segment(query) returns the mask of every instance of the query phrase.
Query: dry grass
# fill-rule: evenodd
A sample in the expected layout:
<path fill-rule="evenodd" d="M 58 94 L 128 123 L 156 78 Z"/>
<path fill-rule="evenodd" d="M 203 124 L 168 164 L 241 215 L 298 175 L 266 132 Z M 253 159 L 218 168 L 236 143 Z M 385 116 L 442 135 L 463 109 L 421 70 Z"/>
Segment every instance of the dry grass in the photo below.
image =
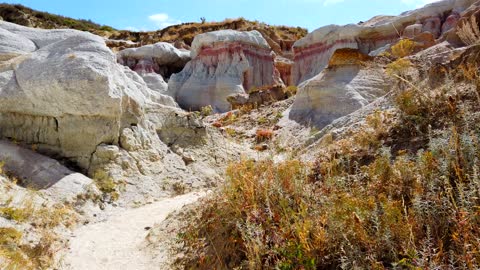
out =
<path fill-rule="evenodd" d="M 215 127 L 219 128 L 221 127 L 225 127 L 233 124 L 242 116 L 249 113 L 254 109 L 254 105 L 248 104 L 249 105 L 244 105 L 240 107 L 239 107 L 237 111 L 231 111 L 222 116 L 216 121 L 212 124 Z"/>
<path fill-rule="evenodd" d="M 119 183 L 114 180 L 108 173 L 103 170 L 100 169 L 94 172 L 93 179 L 94 181 L 99 190 L 102 192 L 104 196 L 104 200 L 113 202 L 114 201 L 118 200 L 120 195 L 120 188 L 123 183 Z"/>
<path fill-rule="evenodd" d="M 274 135 L 274 134 L 273 130 L 265 129 L 260 129 L 256 131 L 256 139 L 257 143 L 259 143 L 272 140 Z"/>
<path fill-rule="evenodd" d="M 296 95 L 298 90 L 298 87 L 296 86 L 289 86 L 284 90 L 288 97 L 291 97 Z"/>
<path fill-rule="evenodd" d="M 101 25 L 95 23 L 90 20 L 74 19 L 66 17 L 38 11 L 29 8 L 19 4 L 12 5 L 6 4 L 0 4 L 0 15 L 6 21 L 12 22 L 17 24 L 29 26 L 28 23 L 32 24 L 35 27 L 47 29 L 51 29 L 68 28 L 92 32 L 97 34 L 101 34 L 105 31 L 110 32 L 116 31 L 115 29 L 109 26 Z M 24 19 L 28 17 L 28 20 Z"/>
<path fill-rule="evenodd" d="M 49 269 L 53 264 L 55 255 L 63 246 L 58 235 L 54 232 L 54 228 L 60 226 L 71 227 L 77 223 L 77 218 L 72 209 L 63 205 L 55 205 L 51 207 L 43 207 L 35 208 L 31 206 L 16 208 L 11 206 L 2 208 L 1 216 L 19 223 L 27 223 L 31 225 L 36 234 L 40 236 L 39 241 L 35 244 L 27 243 L 22 232 L 19 231 L 14 228 L 0 228 L 0 261 L 5 267 L 4 269 Z"/>
<path fill-rule="evenodd" d="M 19 231 L 13 228 L 0 228 L 0 261 L 2 264 L 2 269 L 23 269 L 27 270 L 48 269 L 53 265 L 54 256 L 60 250 L 59 241 L 56 235 L 46 231 L 42 231 L 41 234 L 40 239 L 37 244 L 33 245 L 24 243 L 23 234 Z"/>
<path fill-rule="evenodd" d="M 15 190 L 7 185 L 4 189 L 9 197 L 5 198 L 0 198 L 0 217 L 11 221 L 12 227 L 0 227 L 0 261 L 1 269 L 25 269 L 29 270 L 44 269 L 51 269 L 54 263 L 54 256 L 64 245 L 56 231 L 58 227 L 70 228 L 78 222 L 77 215 L 71 206 L 62 204 L 49 205 L 39 204 L 36 200 L 38 196 L 35 191 L 29 191 L 24 194 L 21 202 L 14 202 Z M 17 229 L 22 227 L 22 231 Z"/>
<path fill-rule="evenodd" d="M 278 40 L 295 41 L 307 35 L 308 31 L 305 29 L 298 27 L 274 26 L 254 21 L 249 21 L 244 18 L 238 18 L 234 19 L 228 19 L 218 22 L 191 22 L 174 25 L 168 27 L 154 32 L 140 32 L 118 31 L 110 36 L 111 39 L 118 39 L 129 40 L 145 44 L 160 42 L 172 42 L 181 41 L 190 46 L 196 35 L 214 31 L 229 29 L 240 31 L 247 31 L 258 30 L 267 40 L 273 40 L 279 45 Z"/>
<path fill-rule="evenodd" d="M 387 65 L 386 71 L 388 75 L 393 76 L 399 76 L 403 77 L 408 71 L 412 66 L 412 64 L 409 60 L 402 58 L 399 59 Z"/>
<path fill-rule="evenodd" d="M 227 171 L 227 182 L 222 190 L 203 204 L 194 221 L 185 228 L 179 240 L 184 246 L 185 257 L 177 263 L 185 269 L 480 269 L 480 235 L 478 229 L 480 225 L 480 131 L 476 124 L 479 120 L 475 81 L 467 81 L 460 89 L 460 84 L 448 81 L 440 87 L 433 90 L 422 84 L 410 84 L 410 89 L 396 91 L 392 99 L 397 108 L 391 111 L 379 111 L 367 117 L 364 125 L 342 140 L 330 140 L 313 166 L 293 160 L 278 164 L 271 161 L 259 161 L 245 160 L 231 165 Z"/>
<path fill-rule="evenodd" d="M 472 45 L 480 43 L 480 31 L 476 16 L 472 15 L 469 20 L 464 21 L 463 24 L 458 27 L 457 34 L 463 42 L 467 45 Z"/>
<path fill-rule="evenodd" d="M 414 53 L 416 47 L 416 43 L 413 41 L 409 39 L 403 39 L 399 41 L 399 42 L 392 46 L 391 51 L 392 51 L 392 55 L 397 58 L 403 58 L 408 56 Z"/>

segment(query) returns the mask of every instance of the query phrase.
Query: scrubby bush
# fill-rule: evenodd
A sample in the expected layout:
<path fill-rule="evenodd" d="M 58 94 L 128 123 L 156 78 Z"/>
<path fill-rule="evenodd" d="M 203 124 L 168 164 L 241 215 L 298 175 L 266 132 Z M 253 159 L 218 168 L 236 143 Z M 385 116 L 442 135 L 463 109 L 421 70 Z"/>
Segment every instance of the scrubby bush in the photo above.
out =
<path fill-rule="evenodd" d="M 274 134 L 272 130 L 266 129 L 258 129 L 256 132 L 256 139 L 257 143 L 262 143 L 260 142 L 268 141 L 272 139 Z"/>
<path fill-rule="evenodd" d="M 399 42 L 392 46 L 391 50 L 393 56 L 399 58 L 403 58 L 410 55 L 414 52 L 416 46 L 415 42 L 409 39 L 403 39 L 399 41 Z"/>
<path fill-rule="evenodd" d="M 480 269 L 480 175 L 480 132 L 476 124 L 479 120 L 475 82 L 467 82 L 460 90 L 459 85 L 447 80 L 443 85 L 434 89 L 419 83 L 411 84 L 411 89 L 394 91 L 392 98 L 395 108 L 390 111 L 378 111 L 368 116 L 364 124 L 348 135 L 325 146 L 313 167 L 295 160 L 283 162 L 243 160 L 228 167 L 226 185 L 212 198 L 204 202 L 194 221 L 184 228 L 179 240 L 184 245 L 185 257 L 178 262 L 180 266 L 189 269 L 469 269 Z"/>
<path fill-rule="evenodd" d="M 285 90 L 285 92 L 289 98 L 290 97 L 295 96 L 297 94 L 298 88 L 297 86 L 288 86 Z"/>
<path fill-rule="evenodd" d="M 459 26 L 458 27 L 457 34 L 463 42 L 467 45 L 472 45 L 480 43 L 480 29 L 475 15 L 473 15 L 469 18 L 470 19 L 465 21 Z"/>
<path fill-rule="evenodd" d="M 405 76 L 405 75 L 408 70 L 408 69 L 412 67 L 412 63 L 408 60 L 403 58 L 401 58 L 387 65 L 386 71 L 388 75 L 393 76 L 398 76 L 402 77 Z"/>
<path fill-rule="evenodd" d="M 117 201 L 120 195 L 119 192 L 119 183 L 118 183 L 106 172 L 103 170 L 99 169 L 97 170 L 96 170 L 93 176 L 93 179 L 95 183 L 98 188 L 104 195 L 107 199 L 111 201 Z"/>
<path fill-rule="evenodd" d="M 209 106 L 205 106 L 201 108 L 201 115 L 205 117 L 211 115 L 213 113 L 213 109 L 212 106 L 208 105 Z"/>

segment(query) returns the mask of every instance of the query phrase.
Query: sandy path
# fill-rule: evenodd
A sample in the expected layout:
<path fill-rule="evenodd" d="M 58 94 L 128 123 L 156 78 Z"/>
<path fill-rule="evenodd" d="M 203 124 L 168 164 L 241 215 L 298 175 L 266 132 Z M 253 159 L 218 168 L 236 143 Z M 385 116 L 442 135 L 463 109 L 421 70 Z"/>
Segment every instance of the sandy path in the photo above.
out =
<path fill-rule="evenodd" d="M 142 251 L 142 245 L 148 232 L 144 227 L 151 227 L 156 223 L 162 222 L 170 213 L 198 200 L 204 194 L 196 192 L 172 198 L 165 199 L 139 208 L 126 210 L 115 215 L 103 222 L 88 225 L 81 227 L 74 232 L 74 236 L 70 241 L 70 249 L 63 259 L 63 269 L 82 270 L 140 270 L 159 269 L 158 264 L 153 265 L 150 258 L 146 253 Z"/>

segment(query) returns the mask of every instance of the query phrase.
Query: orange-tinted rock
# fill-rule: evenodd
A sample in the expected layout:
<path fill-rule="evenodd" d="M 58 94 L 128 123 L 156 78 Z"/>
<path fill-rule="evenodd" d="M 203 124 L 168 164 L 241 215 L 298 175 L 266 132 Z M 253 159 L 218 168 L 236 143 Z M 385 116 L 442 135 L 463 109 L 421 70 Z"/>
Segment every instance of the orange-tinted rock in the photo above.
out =
<path fill-rule="evenodd" d="M 282 57 L 276 57 L 275 62 L 275 66 L 279 73 L 281 79 L 286 86 L 294 85 L 293 84 L 292 77 L 292 73 L 293 61 L 290 60 Z"/>
<path fill-rule="evenodd" d="M 422 24 L 414 24 L 407 26 L 404 31 L 403 34 L 404 37 L 412 39 L 416 36 L 422 32 L 423 26 Z"/>
<path fill-rule="evenodd" d="M 425 49 L 435 45 L 437 43 L 433 34 L 429 32 L 424 32 L 420 34 L 415 36 L 415 38 L 413 39 L 417 44 L 416 49 L 417 51 Z"/>
<path fill-rule="evenodd" d="M 366 63 L 367 61 L 371 61 L 373 58 L 367 55 L 360 53 L 358 50 L 354 49 L 350 49 L 346 48 L 348 49 L 341 49 L 337 50 L 331 58 L 329 62 L 328 67 L 331 68 L 339 66 L 350 65 L 362 65 Z"/>

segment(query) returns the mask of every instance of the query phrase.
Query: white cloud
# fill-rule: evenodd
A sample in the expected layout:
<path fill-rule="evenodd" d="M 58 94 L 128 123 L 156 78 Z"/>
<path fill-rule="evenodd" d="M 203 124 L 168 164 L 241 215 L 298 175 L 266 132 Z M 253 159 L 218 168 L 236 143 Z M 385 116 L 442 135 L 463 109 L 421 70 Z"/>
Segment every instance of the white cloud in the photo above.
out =
<path fill-rule="evenodd" d="M 161 29 L 173 25 L 182 23 L 181 22 L 181 21 L 171 18 L 170 18 L 168 14 L 164 13 L 157 13 L 159 14 L 154 14 L 149 16 L 148 19 L 153 22 Z"/>

